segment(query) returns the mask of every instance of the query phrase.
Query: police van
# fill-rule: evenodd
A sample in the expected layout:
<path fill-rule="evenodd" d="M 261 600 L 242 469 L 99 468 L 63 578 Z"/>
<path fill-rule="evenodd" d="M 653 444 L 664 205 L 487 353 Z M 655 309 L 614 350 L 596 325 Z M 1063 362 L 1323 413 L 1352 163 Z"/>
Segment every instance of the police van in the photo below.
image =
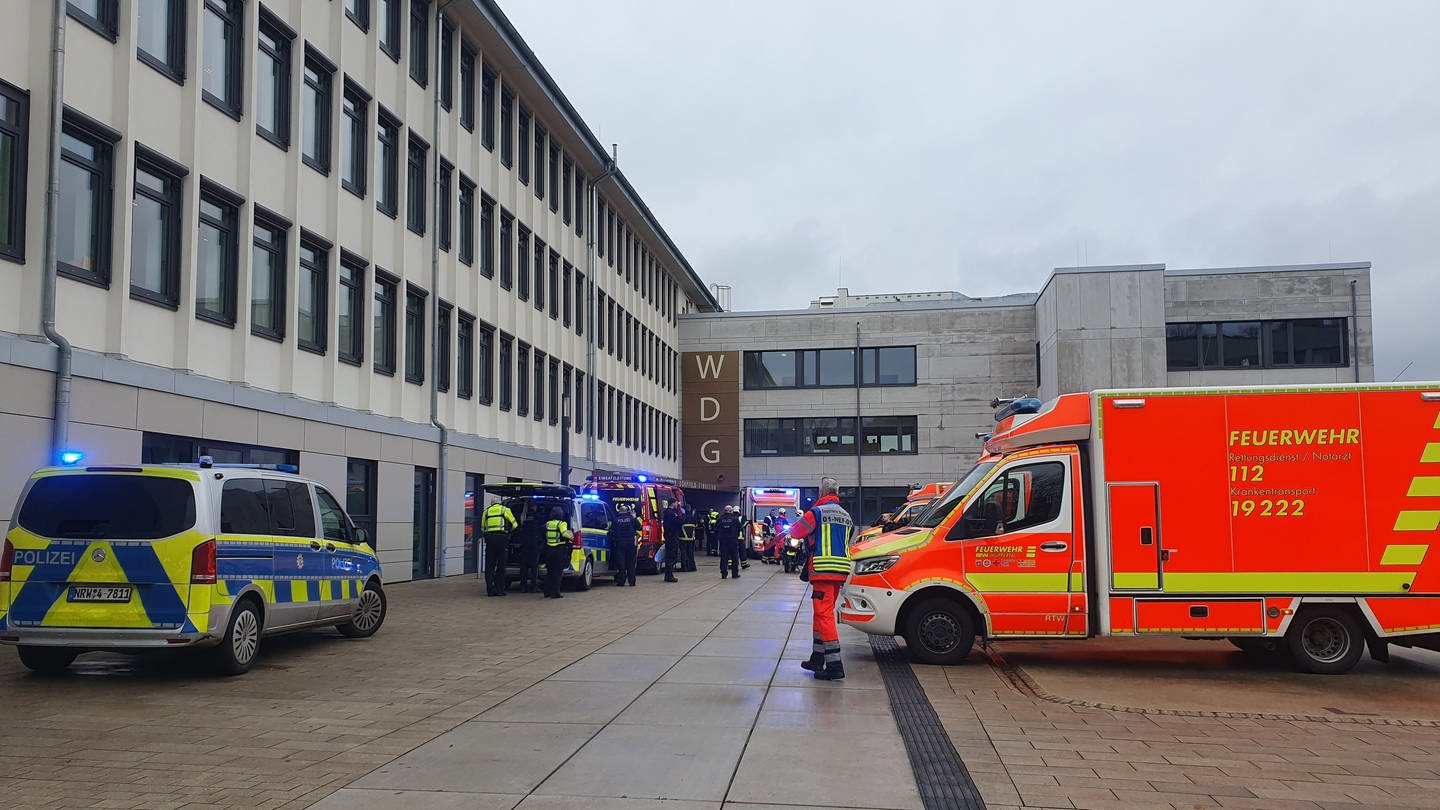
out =
<path fill-rule="evenodd" d="M 377 559 L 366 532 L 356 528 L 334 496 L 321 485 L 290 472 L 249 465 L 218 465 L 203 457 L 199 464 L 43 468 L 33 474 L 23 489 L 0 551 L 0 643 L 17 645 L 22 663 L 39 672 L 63 671 L 82 652 L 101 650 L 134 652 L 198 647 L 220 673 L 239 674 L 249 670 L 264 636 L 310 627 L 332 625 L 347 637 L 371 637 L 381 626 L 388 610 Z"/>
<path fill-rule="evenodd" d="M 541 569 L 544 564 L 544 546 L 543 527 L 555 507 L 561 510 L 574 536 L 569 562 L 563 576 L 566 585 L 581 590 L 587 590 L 592 586 L 596 567 L 608 564 L 609 552 L 608 528 L 612 514 L 607 504 L 597 499 L 577 496 L 572 488 L 563 485 L 528 482 L 511 482 L 483 486 L 485 492 L 500 499 L 511 511 L 519 525 L 510 535 L 508 546 L 507 578 L 517 580 L 521 572 L 522 541 L 529 531 L 539 547 Z"/>

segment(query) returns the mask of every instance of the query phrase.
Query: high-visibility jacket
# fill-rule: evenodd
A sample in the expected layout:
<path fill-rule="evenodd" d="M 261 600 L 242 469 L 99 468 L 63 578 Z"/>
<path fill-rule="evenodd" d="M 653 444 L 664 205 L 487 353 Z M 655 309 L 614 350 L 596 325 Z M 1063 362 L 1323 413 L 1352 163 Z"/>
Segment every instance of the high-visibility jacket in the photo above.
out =
<path fill-rule="evenodd" d="M 488 507 L 483 514 L 483 532 L 488 534 L 493 533 L 502 533 L 516 528 L 518 524 L 511 510 L 502 503 L 495 503 Z"/>
<path fill-rule="evenodd" d="M 811 580 L 845 580 L 851 571 L 848 549 L 850 537 L 854 530 L 853 522 L 848 512 L 841 507 L 836 496 L 828 495 L 819 500 L 796 521 L 789 529 L 790 536 L 807 540 Z"/>
<path fill-rule="evenodd" d="M 545 538 L 547 547 L 557 547 L 565 545 L 573 541 L 573 534 L 567 521 L 552 518 L 547 522 Z"/>

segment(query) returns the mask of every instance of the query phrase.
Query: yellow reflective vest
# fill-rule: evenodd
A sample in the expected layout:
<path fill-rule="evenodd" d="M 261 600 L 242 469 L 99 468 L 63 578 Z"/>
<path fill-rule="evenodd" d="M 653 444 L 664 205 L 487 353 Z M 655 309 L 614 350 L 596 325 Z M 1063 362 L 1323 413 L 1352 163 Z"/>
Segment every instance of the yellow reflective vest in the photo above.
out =
<path fill-rule="evenodd" d="M 483 514 L 483 532 L 488 534 L 493 533 L 502 533 L 516 528 L 518 524 L 511 510 L 502 503 L 495 503 L 488 507 Z"/>
<path fill-rule="evenodd" d="M 551 519 L 546 524 L 546 545 L 550 547 L 560 547 L 573 541 L 573 534 L 567 522 L 563 520 Z"/>

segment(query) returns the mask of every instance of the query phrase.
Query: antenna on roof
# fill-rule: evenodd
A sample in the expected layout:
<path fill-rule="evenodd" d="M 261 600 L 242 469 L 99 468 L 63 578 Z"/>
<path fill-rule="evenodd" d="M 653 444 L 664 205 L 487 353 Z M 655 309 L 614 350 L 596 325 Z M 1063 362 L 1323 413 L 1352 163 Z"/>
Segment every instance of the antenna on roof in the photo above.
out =
<path fill-rule="evenodd" d="M 618 143 L 612 143 L 612 162 L 618 163 Z"/>

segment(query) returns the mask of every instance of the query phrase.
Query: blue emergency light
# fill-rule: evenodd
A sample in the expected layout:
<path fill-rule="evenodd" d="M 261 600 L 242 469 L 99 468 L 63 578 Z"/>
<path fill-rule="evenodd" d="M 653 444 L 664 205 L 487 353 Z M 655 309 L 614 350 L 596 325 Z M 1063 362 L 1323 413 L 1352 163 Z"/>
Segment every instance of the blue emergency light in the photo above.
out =
<path fill-rule="evenodd" d="M 78 464 L 85 456 L 84 452 L 72 450 L 61 451 L 59 457 L 61 464 L 65 466 L 73 466 Z"/>
<path fill-rule="evenodd" d="M 645 483 L 649 481 L 648 476 L 642 474 L 639 475 L 635 476 L 635 480 L 639 483 Z"/>

